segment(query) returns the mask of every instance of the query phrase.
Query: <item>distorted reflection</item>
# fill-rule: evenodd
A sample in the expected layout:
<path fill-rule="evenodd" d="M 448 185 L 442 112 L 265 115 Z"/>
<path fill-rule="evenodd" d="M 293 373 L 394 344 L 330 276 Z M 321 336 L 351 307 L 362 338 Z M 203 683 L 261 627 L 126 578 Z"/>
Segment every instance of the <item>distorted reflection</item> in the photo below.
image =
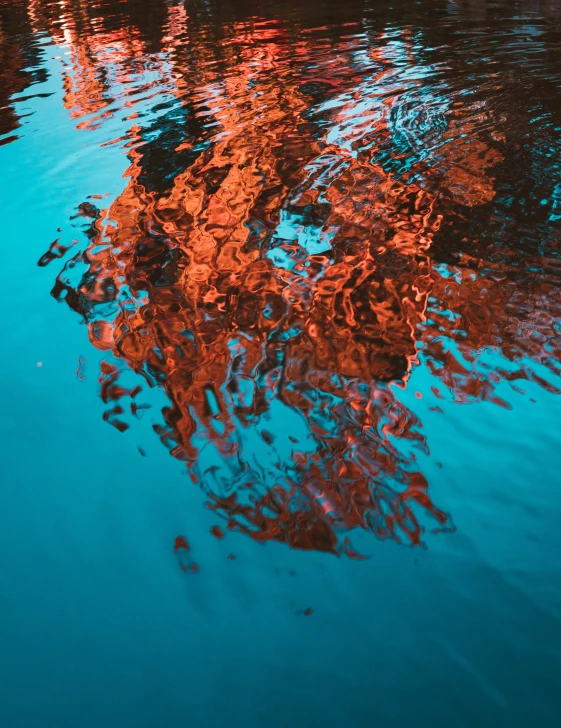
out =
<path fill-rule="evenodd" d="M 561 76 L 548 34 L 557 33 L 554 9 L 551 22 L 502 23 L 494 45 L 484 33 L 466 37 L 464 23 L 473 22 L 483 4 L 445 3 L 437 10 L 451 19 L 436 32 L 425 17 L 383 17 L 361 2 L 335 7 L 327 22 L 317 26 L 310 8 L 268 6 L 261 16 L 246 18 L 236 5 L 152 2 L 141 21 L 135 3 L 27 2 L 29 33 L 48 33 L 61 48 L 65 108 L 84 133 L 114 118 L 122 119 L 119 142 L 130 161 L 125 190 L 105 209 L 100 189 L 76 211 L 86 241 L 70 251 L 58 240 L 41 262 L 68 256 L 52 292 L 87 321 L 91 343 L 107 353 L 100 379 L 107 420 L 121 431 L 133 425 L 146 386 L 163 388 L 170 403 L 154 428 L 173 456 L 181 460 L 227 526 L 259 540 L 275 539 L 293 547 L 356 555 L 349 537 L 354 528 L 410 544 L 422 544 L 424 530 L 453 528 L 444 503 L 434 504 L 417 454 L 430 452 L 419 418 L 401 399 L 414 369 L 423 366 L 431 376 L 433 397 L 463 403 L 488 402 L 510 408 L 509 391 L 520 391 L 524 379 L 556 393 L 560 359 L 558 261 L 561 176 L 558 145 L 559 117 L 545 87 L 559 85 Z M 7 92 L 19 93 L 30 81 L 7 44 L 12 66 Z M 7 111 L 1 131 L 7 133 L 18 127 L 14 111 Z M 140 374 L 138 387 L 121 383 L 123 371 Z M 527 84 L 528 98 L 521 105 L 519 83 Z M 517 64 L 522 56 L 527 69 L 520 76 Z"/>

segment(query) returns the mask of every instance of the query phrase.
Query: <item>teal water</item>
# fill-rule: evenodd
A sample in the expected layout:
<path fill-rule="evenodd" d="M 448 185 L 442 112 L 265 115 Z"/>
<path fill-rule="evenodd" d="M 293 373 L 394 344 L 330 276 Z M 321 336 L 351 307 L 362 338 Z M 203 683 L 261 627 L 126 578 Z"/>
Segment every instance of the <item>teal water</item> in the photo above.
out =
<path fill-rule="evenodd" d="M 560 11 L 555 3 L 399 3 L 382 11 L 369 3 L 261 3 L 13 2 L 0 2 L 0 175 L 4 256 L 0 272 L 7 323 L 3 326 L 1 368 L 2 509 L 0 519 L 0 719 L 3 726 L 305 726 L 557 726 L 560 720 L 561 642 L 559 420 L 560 414 L 558 256 L 561 176 Z M 410 233 L 368 292 L 381 305 L 364 314 L 366 294 L 321 316 L 322 284 L 336 270 L 358 291 L 356 245 L 383 240 L 372 259 L 380 262 L 396 236 L 393 224 Z M 277 311 L 276 290 L 220 319 L 211 305 L 196 319 L 198 301 L 221 301 L 224 275 L 240 300 L 251 283 L 234 277 L 257 263 L 286 283 L 286 318 L 276 328 L 248 323 L 247 310 Z M 142 386 L 143 417 L 133 417 L 123 394 L 123 433 L 100 395 L 100 363 L 118 366 L 123 388 Z M 102 322 L 117 332 L 124 311 L 141 317 L 150 345 L 140 361 L 114 334 L 107 349 L 94 336 Z M 234 390 L 229 378 L 243 339 L 288 352 L 282 363 L 242 372 Z M 419 501 L 398 530 L 406 488 L 417 488 L 419 473 L 440 520 Z M 418 188 L 430 234 L 403 208 L 378 196 L 390 187 L 399 203 Z M 200 204 L 200 218 L 158 213 L 174 190 Z M 219 253 L 245 229 L 256 233 L 223 269 Z M 61 300 L 50 294 L 64 266 L 83 251 Z M 187 371 L 173 352 L 197 340 L 201 358 Z M 37 263 L 58 237 L 69 252 L 44 266 Z M 381 393 L 389 398 L 376 423 L 360 419 Z M 192 413 L 194 430 L 161 412 L 171 406 Z M 142 251 L 165 234 L 165 254 L 144 260 Z M 184 311 L 192 336 L 175 337 L 176 311 Z M 217 276 L 204 283 L 189 272 L 207 261 Z M 257 393 L 250 406 L 239 394 L 250 378 Z M 276 487 L 291 494 L 291 502 L 264 500 Z M 96 204 L 96 218 L 75 215 L 84 201 Z M 216 208 L 229 210 L 224 232 L 211 216 Z M 303 267 L 324 266 L 315 289 Z M 203 407 L 196 383 L 202 377 L 211 394 Z M 167 450 L 152 427 L 171 427 Z M 178 535 L 186 537 L 191 550 L 173 553 Z M 344 352 L 365 350 L 363 369 Z M 253 502 L 249 528 L 239 508 Z M 94 252 L 105 244 L 108 252 L 98 268 Z M 395 314 L 379 333 L 382 309 Z M 269 384 L 278 369 L 286 391 Z M 418 302 L 395 313 L 398 299 Z M 309 322 L 325 332 L 315 343 Z M 335 343 L 325 361 L 321 341 Z M 141 251 L 131 264 L 128 245 Z M 180 265 L 172 250 L 187 251 Z"/>

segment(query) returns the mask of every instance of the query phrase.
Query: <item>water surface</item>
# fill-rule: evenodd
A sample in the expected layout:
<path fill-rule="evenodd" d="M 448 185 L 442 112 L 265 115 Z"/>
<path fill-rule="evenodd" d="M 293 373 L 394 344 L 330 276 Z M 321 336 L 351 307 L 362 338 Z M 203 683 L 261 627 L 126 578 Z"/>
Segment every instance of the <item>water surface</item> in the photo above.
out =
<path fill-rule="evenodd" d="M 3 331 L 1 435 L 3 450 L 1 711 L 7 726 L 265 725 L 558 725 L 561 642 L 559 420 L 561 413 L 561 59 L 561 5 L 551 2 L 347 2 L 220 2 L 0 0 L 0 175 L 4 253 L 1 277 L 7 321 Z"/>

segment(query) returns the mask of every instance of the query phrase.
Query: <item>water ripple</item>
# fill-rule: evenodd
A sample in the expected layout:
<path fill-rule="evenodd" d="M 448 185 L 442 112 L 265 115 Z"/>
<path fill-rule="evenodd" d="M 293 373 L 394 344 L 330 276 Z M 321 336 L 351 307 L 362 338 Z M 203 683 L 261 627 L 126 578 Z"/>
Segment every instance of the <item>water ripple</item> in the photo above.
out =
<path fill-rule="evenodd" d="M 558 61 L 559 15 L 496 16 L 492 33 L 474 5 L 452 2 L 433 24 L 418 7 L 400 21 L 365 6 L 362 14 L 330 4 L 334 15 L 319 27 L 303 5 L 242 19 L 234 5 L 152 2 L 150 27 L 135 14 L 135 3 L 78 5 L 37 0 L 17 6 L 27 30 L 20 40 L 0 32 L 0 52 L 10 59 L 0 133 L 10 135 L 21 121 L 7 100 L 36 82 L 21 54 L 39 52 L 31 39 L 48 35 L 58 48 L 65 111 L 83 133 L 119 127 L 103 144 L 120 144 L 130 163 L 124 189 L 106 209 L 95 196 L 78 208 L 79 244 L 58 237 L 38 263 L 42 265 L 65 259 L 52 293 L 86 321 L 91 343 L 107 355 L 99 379 L 108 422 L 123 432 L 138 418 L 147 386 L 164 389 L 169 403 L 153 428 L 174 457 L 181 459 L 227 527 L 258 539 L 359 557 L 349 538 L 355 528 L 410 544 L 423 544 L 425 530 L 452 530 L 445 503 L 433 504 L 424 464 L 431 451 L 415 406 L 406 395 L 413 372 L 423 369 L 426 388 L 414 394 L 429 399 L 434 413 L 445 403 L 488 403 L 507 408 L 528 383 L 557 394 L 560 390 L 559 220 L 561 216 L 560 116 L 555 98 L 561 77 Z M 132 386 L 124 382 L 132 371 L 140 378 Z"/>

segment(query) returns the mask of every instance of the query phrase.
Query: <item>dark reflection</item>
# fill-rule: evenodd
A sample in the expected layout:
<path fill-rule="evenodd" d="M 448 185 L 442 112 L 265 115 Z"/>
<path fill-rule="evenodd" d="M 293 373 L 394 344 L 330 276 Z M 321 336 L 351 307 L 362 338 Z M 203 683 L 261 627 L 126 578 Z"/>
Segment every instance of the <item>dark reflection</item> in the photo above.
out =
<path fill-rule="evenodd" d="M 126 188 L 107 210 L 94 198 L 80 207 L 74 224 L 83 224 L 88 245 L 68 258 L 52 292 L 86 319 L 92 343 L 109 354 L 99 379 L 108 422 L 124 431 L 142 406 L 141 387 L 124 385 L 121 374 L 131 370 L 166 392 L 165 424 L 153 426 L 174 457 L 181 459 L 230 529 L 242 530 L 254 538 L 355 556 L 348 535 L 354 528 L 419 545 L 425 528 L 451 528 L 447 514 L 434 504 L 416 454 L 430 452 L 418 418 L 399 398 L 416 366 L 432 375 L 430 396 L 464 403 L 486 401 L 509 408 L 509 393 L 522 391 L 524 379 L 557 393 L 559 365 L 558 245 L 561 213 L 559 7 L 556 3 L 520 3 L 516 13 L 506 4 L 478 2 L 397 3 L 392 10 L 360 2 L 257 3 L 249 12 L 247 2 L 51 3 L 29 2 L 26 23 L 69 51 L 63 72 L 66 109 L 85 132 L 114 117 L 122 121 L 121 143 L 130 160 Z M 59 240 L 41 260 L 42 265 L 67 253 Z"/>
<path fill-rule="evenodd" d="M 20 125 L 19 117 L 10 101 L 16 95 L 21 93 L 31 84 L 43 81 L 46 76 L 45 72 L 37 67 L 40 56 L 37 43 L 34 39 L 27 7 L 25 0 L 14 0 L 9 3 L 0 2 L 0 66 L 1 70 L 0 83 L 0 146 L 15 140 L 18 136 L 14 133 Z"/>

